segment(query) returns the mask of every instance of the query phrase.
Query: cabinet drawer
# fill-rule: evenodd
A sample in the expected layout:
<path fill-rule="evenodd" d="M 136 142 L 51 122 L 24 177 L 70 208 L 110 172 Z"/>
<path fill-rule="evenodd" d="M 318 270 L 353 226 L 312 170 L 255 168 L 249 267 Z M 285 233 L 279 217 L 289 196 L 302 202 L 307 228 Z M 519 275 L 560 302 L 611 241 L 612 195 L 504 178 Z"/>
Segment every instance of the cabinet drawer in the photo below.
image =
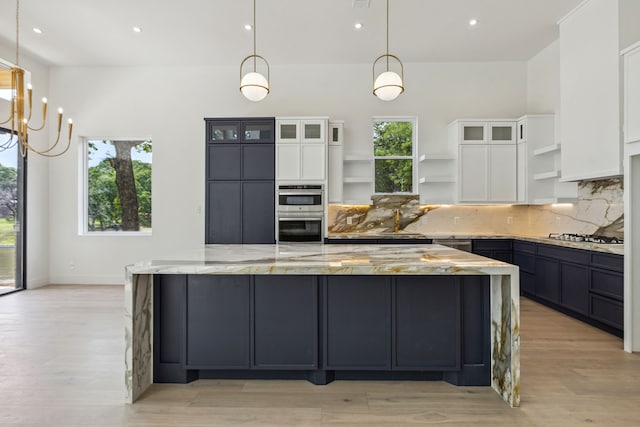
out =
<path fill-rule="evenodd" d="M 513 243 L 513 249 L 514 251 L 527 253 L 534 254 L 536 253 L 536 247 L 537 245 L 535 243 L 516 240 Z"/>
<path fill-rule="evenodd" d="M 595 252 L 591 252 L 591 265 L 595 267 L 599 267 L 616 271 L 622 273 L 624 268 L 624 257 L 621 255 L 610 254 Z"/>
<path fill-rule="evenodd" d="M 590 270 L 590 290 L 606 296 L 618 299 L 622 301 L 624 293 L 624 274 L 611 271 L 592 268 Z"/>
<path fill-rule="evenodd" d="M 578 249 L 568 248 L 543 244 L 538 246 L 538 255 L 550 258 L 584 265 L 588 265 L 590 252 Z"/>
<path fill-rule="evenodd" d="M 480 250 L 512 250 L 512 239 L 473 239 L 473 251 Z"/>
<path fill-rule="evenodd" d="M 519 266 L 522 271 L 529 273 L 535 274 L 535 262 L 536 260 L 535 255 L 519 252 L 514 252 L 513 259 L 513 263 Z"/>
<path fill-rule="evenodd" d="M 601 322 L 619 329 L 623 329 L 623 304 L 620 302 L 596 295 L 590 294 L 590 313 L 593 318 Z"/>

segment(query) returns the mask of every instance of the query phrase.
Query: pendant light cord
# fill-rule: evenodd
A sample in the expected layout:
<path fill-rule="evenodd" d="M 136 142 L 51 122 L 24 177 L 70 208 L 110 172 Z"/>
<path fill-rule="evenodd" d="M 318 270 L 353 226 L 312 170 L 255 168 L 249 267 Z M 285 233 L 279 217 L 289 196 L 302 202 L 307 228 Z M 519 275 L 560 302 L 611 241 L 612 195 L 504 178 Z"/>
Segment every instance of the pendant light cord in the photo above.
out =
<path fill-rule="evenodd" d="M 389 52 L 389 0 L 386 0 L 386 52 L 387 56 L 386 59 L 387 71 L 389 71 L 389 56 L 388 58 Z"/>
<path fill-rule="evenodd" d="M 253 0 L 253 44 L 254 50 L 253 52 L 254 56 L 253 60 L 254 64 L 254 72 L 256 72 L 256 0 Z"/>

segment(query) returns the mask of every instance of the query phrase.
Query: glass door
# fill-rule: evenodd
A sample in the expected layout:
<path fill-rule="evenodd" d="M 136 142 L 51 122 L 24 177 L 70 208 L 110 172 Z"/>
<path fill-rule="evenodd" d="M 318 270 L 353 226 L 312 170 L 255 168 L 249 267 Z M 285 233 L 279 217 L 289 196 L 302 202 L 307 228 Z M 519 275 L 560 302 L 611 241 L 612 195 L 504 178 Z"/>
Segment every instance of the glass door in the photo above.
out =
<path fill-rule="evenodd" d="M 19 290 L 24 288 L 24 234 L 25 168 L 26 162 L 20 154 L 16 139 L 9 129 L 0 128 L 0 295 Z"/>

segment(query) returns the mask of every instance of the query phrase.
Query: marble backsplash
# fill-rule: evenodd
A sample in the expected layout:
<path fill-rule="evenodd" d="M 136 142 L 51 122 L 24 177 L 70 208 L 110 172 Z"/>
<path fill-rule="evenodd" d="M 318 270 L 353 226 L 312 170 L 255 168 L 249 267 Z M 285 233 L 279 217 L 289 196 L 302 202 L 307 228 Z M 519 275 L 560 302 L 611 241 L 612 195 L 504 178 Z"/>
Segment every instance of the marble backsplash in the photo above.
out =
<path fill-rule="evenodd" d="M 330 205 L 328 221 L 330 233 L 392 233 L 397 225 L 400 231 L 429 234 L 522 234 L 542 236 L 552 233 L 573 233 L 596 234 L 619 237 L 623 237 L 624 225 L 623 208 L 623 184 L 622 177 L 604 180 L 580 182 L 578 188 L 578 198 L 575 203 L 546 205 L 494 205 L 490 206 L 450 205 L 419 205 L 418 196 L 406 195 L 372 196 L 372 205 Z"/>

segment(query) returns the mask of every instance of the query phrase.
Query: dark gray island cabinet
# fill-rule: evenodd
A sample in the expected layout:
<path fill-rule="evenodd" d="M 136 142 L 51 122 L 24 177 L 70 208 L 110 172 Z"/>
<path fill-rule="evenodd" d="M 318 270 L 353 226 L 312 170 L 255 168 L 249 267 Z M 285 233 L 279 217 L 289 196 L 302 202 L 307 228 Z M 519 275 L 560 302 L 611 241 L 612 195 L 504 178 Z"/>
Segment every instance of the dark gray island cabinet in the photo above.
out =
<path fill-rule="evenodd" d="M 154 382 L 186 382 L 199 378 L 305 378 L 316 384 L 325 384 L 337 378 L 382 379 L 425 379 L 443 380 L 458 385 L 491 385 L 489 276 L 251 275 L 155 275 L 154 282 Z"/>
<path fill-rule="evenodd" d="M 164 260 L 145 261 L 127 267 L 125 287 L 126 386 L 128 401 L 132 403 L 154 382 L 184 383 L 205 378 L 304 379 L 316 384 L 349 379 L 439 380 L 458 385 L 490 386 L 511 406 L 519 406 L 519 274 L 518 267 L 440 245 L 325 245 L 300 243 L 273 245 L 207 245 L 190 253 Z"/>

